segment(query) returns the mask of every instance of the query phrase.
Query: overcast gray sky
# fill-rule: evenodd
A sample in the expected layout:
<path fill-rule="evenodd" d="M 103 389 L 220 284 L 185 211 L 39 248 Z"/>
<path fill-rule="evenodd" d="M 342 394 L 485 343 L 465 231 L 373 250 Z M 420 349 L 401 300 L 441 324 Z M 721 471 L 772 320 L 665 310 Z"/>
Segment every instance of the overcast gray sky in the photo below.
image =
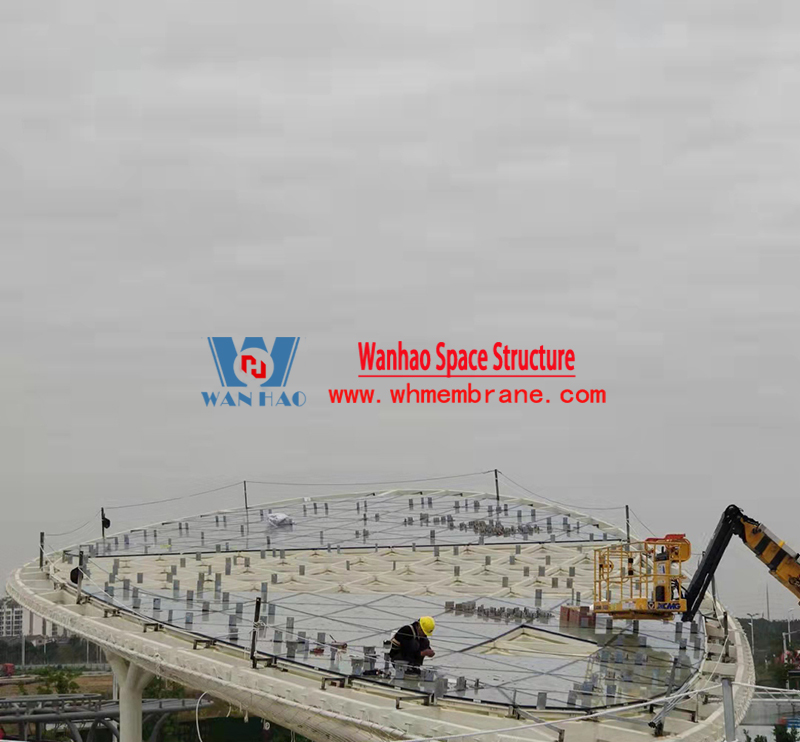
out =
<path fill-rule="evenodd" d="M 0 569 L 4 574 L 36 554 L 38 531 L 67 531 L 92 517 L 99 507 L 144 502 L 243 479 L 332 482 L 442 475 L 496 468 L 544 495 L 581 508 L 628 504 L 657 532 L 687 531 L 700 550 L 726 504 L 734 501 L 800 549 L 798 482 L 798 258 L 800 162 L 800 7 L 795 3 L 476 3 L 452 2 L 205 3 L 4 3 L 0 9 L 1 478 L 3 499 Z M 574 348 L 580 385 L 608 389 L 607 406 L 339 407 L 328 403 L 326 388 L 357 386 L 357 341 L 393 342 L 417 346 L 549 346 Z M 308 394 L 306 407 L 295 410 L 205 409 L 199 392 L 219 388 L 205 337 L 211 335 L 302 336 L 289 385 Z M 740 544 L 734 544 L 720 577 L 720 594 L 739 614 L 762 611 L 769 580 L 774 618 L 795 603 Z M 114 511 L 114 528 L 157 521 L 167 512 L 191 512 L 239 504 L 228 492 L 169 506 Z M 261 487 L 259 498 L 306 493 L 295 488 Z M 561 382 L 546 381 L 541 388 L 556 395 Z"/>

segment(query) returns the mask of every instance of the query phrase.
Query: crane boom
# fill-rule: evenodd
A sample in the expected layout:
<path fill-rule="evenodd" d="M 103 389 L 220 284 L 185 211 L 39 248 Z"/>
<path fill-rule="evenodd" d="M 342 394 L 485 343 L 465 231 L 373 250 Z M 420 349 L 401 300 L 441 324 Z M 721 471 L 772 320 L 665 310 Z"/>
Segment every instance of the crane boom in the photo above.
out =
<path fill-rule="evenodd" d="M 684 621 L 691 621 L 697 613 L 708 588 L 733 535 L 737 535 L 760 560 L 768 566 L 771 574 L 797 597 L 800 598 L 800 557 L 762 524 L 745 515 L 741 509 L 731 504 L 724 512 L 685 594 L 687 607 L 682 617 Z"/>

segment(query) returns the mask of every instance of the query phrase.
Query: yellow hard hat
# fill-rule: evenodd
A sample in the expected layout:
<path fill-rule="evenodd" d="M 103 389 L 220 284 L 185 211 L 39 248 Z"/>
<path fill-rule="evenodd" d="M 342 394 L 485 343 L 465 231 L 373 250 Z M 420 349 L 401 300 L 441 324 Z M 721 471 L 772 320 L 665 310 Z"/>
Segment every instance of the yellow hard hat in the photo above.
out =
<path fill-rule="evenodd" d="M 419 619 L 419 624 L 426 636 L 430 636 L 434 632 L 435 626 L 435 622 L 433 618 L 429 616 L 424 616 Z"/>

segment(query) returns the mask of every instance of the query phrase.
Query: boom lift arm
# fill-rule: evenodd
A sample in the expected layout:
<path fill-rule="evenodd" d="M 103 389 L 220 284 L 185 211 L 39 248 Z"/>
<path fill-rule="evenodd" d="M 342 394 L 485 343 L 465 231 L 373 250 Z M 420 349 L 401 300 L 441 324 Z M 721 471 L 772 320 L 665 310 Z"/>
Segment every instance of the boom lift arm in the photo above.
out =
<path fill-rule="evenodd" d="M 733 535 L 737 535 L 760 560 L 768 566 L 771 574 L 797 597 L 800 598 L 800 557 L 781 540 L 773 534 L 762 524 L 746 516 L 741 509 L 731 504 L 724 512 L 705 553 L 692 579 L 685 596 L 687 607 L 682 617 L 683 621 L 692 621 L 699 610 L 702 601 Z"/>

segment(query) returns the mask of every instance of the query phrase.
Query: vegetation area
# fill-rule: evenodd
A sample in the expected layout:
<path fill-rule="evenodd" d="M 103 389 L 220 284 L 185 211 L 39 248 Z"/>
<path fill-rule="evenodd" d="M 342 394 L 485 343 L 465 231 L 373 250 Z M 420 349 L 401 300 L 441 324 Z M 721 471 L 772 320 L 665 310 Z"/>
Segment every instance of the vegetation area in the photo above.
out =
<path fill-rule="evenodd" d="M 218 702 L 200 712 L 200 729 L 204 742 L 228 742 L 234 738 L 238 742 L 291 742 L 291 733 L 286 729 L 273 725 L 264 730 L 264 721 L 256 717 L 245 718 L 237 709 L 232 709 L 225 703 Z M 48 666 L 29 670 L 26 675 L 36 678 L 33 682 L 8 685 L 0 687 L 0 696 L 41 694 L 98 693 L 107 699 L 111 698 L 111 675 L 84 674 L 80 667 Z M 162 727 L 160 739 L 164 742 L 197 742 L 197 736 L 194 706 L 191 702 L 187 711 L 171 715 Z M 197 698 L 200 693 L 173 682 L 157 677 L 148 684 L 143 693 L 144 698 Z M 114 742 L 109 730 L 101 729 L 95 732 L 96 742 Z M 68 740 L 69 736 L 62 730 L 49 730 L 50 739 Z M 153 722 L 148 722 L 144 729 L 144 738 L 148 739 L 153 727 Z M 303 736 L 295 735 L 295 742 L 309 742 Z"/>
<path fill-rule="evenodd" d="M 79 670 L 68 668 L 63 669 L 52 667 L 48 667 L 38 672 L 39 678 L 39 684 L 37 687 L 37 693 L 42 695 L 51 694 L 69 694 L 79 692 L 79 688 L 76 678 L 81 674 Z"/>
<path fill-rule="evenodd" d="M 773 687 L 785 688 L 787 679 L 788 667 L 780 661 L 783 650 L 783 635 L 787 630 L 787 624 L 786 620 L 769 621 L 763 618 L 755 618 L 751 625 L 751 618 L 738 619 L 747 635 L 748 641 L 752 641 L 751 637 L 754 635 L 754 658 L 757 683 Z M 788 646 L 789 650 L 800 650 L 800 622 L 795 622 L 792 639 Z"/>
<path fill-rule="evenodd" d="M 800 742 L 800 732 L 796 729 L 787 729 L 787 726 L 776 725 L 773 730 L 774 738 L 775 742 Z M 745 742 L 771 742 L 765 735 L 759 735 L 754 738 L 745 732 Z"/>

